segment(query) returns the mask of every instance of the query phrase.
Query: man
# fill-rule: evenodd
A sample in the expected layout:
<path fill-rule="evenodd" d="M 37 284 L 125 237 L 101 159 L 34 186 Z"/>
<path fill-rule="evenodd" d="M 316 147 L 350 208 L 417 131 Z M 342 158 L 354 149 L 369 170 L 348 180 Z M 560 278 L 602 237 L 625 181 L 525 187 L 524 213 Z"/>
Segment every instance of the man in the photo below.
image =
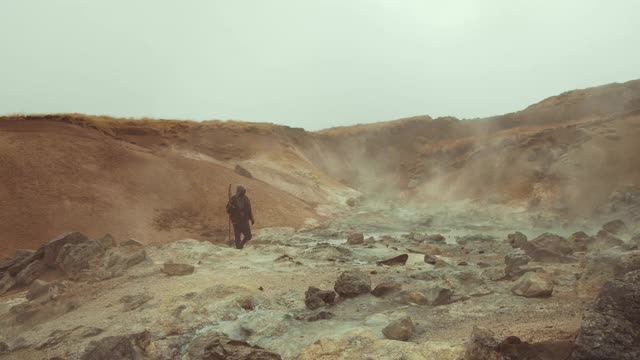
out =
<path fill-rule="evenodd" d="M 252 239 L 251 229 L 249 223 L 250 220 L 252 226 L 255 223 L 252 212 L 251 204 L 249 199 L 246 195 L 246 190 L 243 186 L 239 185 L 236 190 L 236 194 L 231 197 L 226 208 L 232 222 L 235 236 L 235 245 L 237 249 L 242 249 L 247 242 Z M 241 234 L 243 237 L 241 240 Z"/>

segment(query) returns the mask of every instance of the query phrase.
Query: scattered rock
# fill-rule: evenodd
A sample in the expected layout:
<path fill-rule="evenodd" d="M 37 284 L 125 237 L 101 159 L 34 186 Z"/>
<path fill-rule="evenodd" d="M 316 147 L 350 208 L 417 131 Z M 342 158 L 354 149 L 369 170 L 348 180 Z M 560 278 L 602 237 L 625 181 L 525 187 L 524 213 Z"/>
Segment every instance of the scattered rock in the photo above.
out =
<path fill-rule="evenodd" d="M 503 358 L 498 351 L 499 341 L 496 340 L 494 335 L 491 331 L 474 326 L 469 340 L 466 345 L 464 356 L 464 360 L 502 360 Z"/>
<path fill-rule="evenodd" d="M 453 292 L 449 289 L 437 286 L 427 290 L 425 294 L 428 300 L 429 305 L 436 306 L 444 305 L 448 304 L 452 302 L 452 298 Z"/>
<path fill-rule="evenodd" d="M 94 327 L 89 327 L 85 329 L 78 335 L 82 338 L 87 338 L 96 336 L 104 332 L 104 330 L 100 328 Z"/>
<path fill-rule="evenodd" d="M 0 278 L 0 295 L 1 295 L 5 293 L 11 289 L 16 283 L 15 279 L 7 272 Z"/>
<path fill-rule="evenodd" d="M 566 239 L 557 235 L 549 233 L 545 233 L 525 244 L 523 249 L 528 256 L 534 261 L 541 262 L 571 262 L 576 260 L 571 256 L 573 252 L 572 244 Z"/>
<path fill-rule="evenodd" d="M 458 262 L 458 264 L 456 265 L 461 266 L 467 266 L 468 264 L 467 262 L 463 260 L 463 261 Z"/>
<path fill-rule="evenodd" d="M 381 297 L 401 290 L 401 284 L 395 281 L 388 281 L 378 284 L 371 292 L 372 294 L 377 297 Z"/>
<path fill-rule="evenodd" d="M 406 294 L 406 300 L 411 303 L 419 305 L 424 305 L 429 303 L 429 299 L 423 293 L 419 292 L 410 292 Z"/>
<path fill-rule="evenodd" d="M 412 335 L 414 331 L 414 325 L 412 321 L 409 317 L 405 315 L 399 319 L 392 321 L 389 325 L 385 327 L 382 331 L 384 335 L 387 339 L 403 341 L 408 341 Z"/>
<path fill-rule="evenodd" d="M 198 336 L 188 345 L 187 352 L 190 360 L 281 360 L 280 355 L 267 351 L 260 347 L 251 345 L 243 341 L 233 340 L 227 337 L 217 333 L 212 333 Z"/>
<path fill-rule="evenodd" d="M 238 174 L 245 177 L 249 178 L 253 178 L 252 174 L 245 168 L 238 164 L 236 164 L 234 171 Z"/>
<path fill-rule="evenodd" d="M 0 272 L 4 272 L 6 271 L 17 263 L 27 258 L 35 253 L 35 251 L 21 249 L 16 251 L 15 255 L 13 258 L 0 261 Z M 18 270 L 14 275 L 17 274 Z"/>
<path fill-rule="evenodd" d="M 251 295 L 246 295 L 240 297 L 236 299 L 236 302 L 242 309 L 250 311 L 255 309 L 256 305 L 256 299 Z"/>
<path fill-rule="evenodd" d="M 0 341 L 0 354 L 8 353 L 9 352 L 9 348 L 8 344 L 5 343 Z"/>
<path fill-rule="evenodd" d="M 334 287 L 335 292 L 341 296 L 346 298 L 353 297 L 363 294 L 369 293 L 371 290 L 371 281 L 368 274 L 364 272 L 356 270 L 342 272 L 336 281 Z"/>
<path fill-rule="evenodd" d="M 428 235 L 425 237 L 425 241 L 427 242 L 434 243 L 444 243 L 446 242 L 446 238 L 443 235 L 439 234 L 435 234 L 433 235 Z"/>
<path fill-rule="evenodd" d="M 530 262 L 531 258 L 524 254 L 509 254 L 505 256 L 505 270 L 504 272 L 507 278 L 514 279 L 522 275 L 525 271 L 522 270 L 521 267 L 526 265 Z"/>
<path fill-rule="evenodd" d="M 151 295 L 144 293 L 140 294 L 132 295 L 127 295 L 121 298 L 120 301 L 123 305 L 123 310 L 125 312 L 134 310 L 140 307 L 145 304 L 153 298 Z"/>
<path fill-rule="evenodd" d="M 403 254 L 386 260 L 380 261 L 377 262 L 378 265 L 394 266 L 401 265 L 405 265 L 408 259 L 408 254 Z"/>
<path fill-rule="evenodd" d="M 600 230 L 594 238 L 590 238 L 586 245 L 587 251 L 600 251 L 614 247 L 624 245 L 624 241 L 620 239 L 612 234 L 604 230 Z"/>
<path fill-rule="evenodd" d="M 35 280 L 30 286 L 28 291 L 26 295 L 27 300 L 31 301 L 48 293 L 52 286 L 51 284 L 45 281 L 41 280 Z"/>
<path fill-rule="evenodd" d="M 602 228 L 604 230 L 612 234 L 617 235 L 621 235 L 625 234 L 629 232 L 629 230 L 624 221 L 618 219 L 616 220 L 610 221 L 604 224 Z"/>
<path fill-rule="evenodd" d="M 347 244 L 352 245 L 356 245 L 363 244 L 364 242 L 364 235 L 361 233 L 352 233 L 354 234 L 350 234 L 347 239 Z"/>
<path fill-rule="evenodd" d="M 45 249 L 41 248 L 37 251 L 33 251 L 25 250 L 20 257 L 15 259 L 13 265 L 8 268 L 7 271 L 10 275 L 15 277 L 19 273 L 23 270 L 29 265 L 36 260 L 42 259 L 44 254 L 44 250 Z"/>
<path fill-rule="evenodd" d="M 475 264 L 477 265 L 477 266 L 484 269 L 485 268 L 491 267 L 492 265 L 488 263 L 483 262 L 479 262 Z"/>
<path fill-rule="evenodd" d="M 142 248 L 131 246 L 123 247 L 112 248 L 107 251 L 103 259 L 103 268 L 111 274 L 111 276 L 119 276 L 127 269 L 138 264 L 146 259 L 146 251 Z"/>
<path fill-rule="evenodd" d="M 193 274 L 195 269 L 193 265 L 178 263 L 165 263 L 162 268 L 162 272 L 170 276 L 181 276 Z"/>
<path fill-rule="evenodd" d="M 594 303 L 585 311 L 580 329 L 575 342 L 572 358 L 576 360 L 599 359 L 625 360 L 640 359 L 640 271 L 633 271 L 621 278 L 609 281 L 605 284 Z"/>
<path fill-rule="evenodd" d="M 516 232 L 514 233 L 508 234 L 507 239 L 511 247 L 516 248 L 522 248 L 526 244 L 528 240 L 527 236 L 520 232 Z"/>
<path fill-rule="evenodd" d="M 43 246 L 44 255 L 44 263 L 48 266 L 53 268 L 57 266 L 56 261 L 59 253 L 65 245 L 70 244 L 78 244 L 89 240 L 86 236 L 78 232 L 68 232 L 62 234 L 55 238 L 49 241 Z"/>
<path fill-rule="evenodd" d="M 587 251 L 587 247 L 588 243 L 592 241 L 592 239 L 589 235 L 582 231 L 579 231 L 574 233 L 570 236 L 568 240 L 572 245 L 576 252 L 577 251 Z"/>
<path fill-rule="evenodd" d="M 346 200 L 346 204 L 350 207 L 355 207 L 359 205 L 359 200 L 356 198 L 349 198 Z"/>
<path fill-rule="evenodd" d="M 42 260 L 35 260 L 26 267 L 16 276 L 15 280 L 17 286 L 26 286 L 30 284 L 47 270 L 47 266 L 45 264 Z"/>
<path fill-rule="evenodd" d="M 456 243 L 460 245 L 465 245 L 469 243 L 487 242 L 491 242 L 496 240 L 496 238 L 492 236 L 486 235 L 466 235 L 468 236 L 457 237 L 456 239 Z"/>
<path fill-rule="evenodd" d="M 519 279 L 517 283 L 513 286 L 511 290 L 513 294 L 526 297 L 548 297 L 552 294 L 554 285 L 553 284 L 553 280 L 550 274 L 538 272 L 528 272 Z"/>
<path fill-rule="evenodd" d="M 305 305 L 308 309 L 313 310 L 328 305 L 332 305 L 335 303 L 336 293 L 330 290 L 321 290 L 317 288 L 313 287 L 309 287 L 305 294 Z"/>
<path fill-rule="evenodd" d="M 120 242 L 119 246 L 124 247 L 132 246 L 137 247 L 144 247 L 144 244 L 132 238 L 128 239 L 128 240 Z"/>
<path fill-rule="evenodd" d="M 425 254 L 424 257 L 424 262 L 431 265 L 435 265 L 437 263 L 438 259 L 436 256 L 428 254 Z"/>
<path fill-rule="evenodd" d="M 105 234 L 103 237 L 98 240 L 97 240 L 104 249 L 107 249 L 118 246 L 114 238 L 111 234 Z"/>
<path fill-rule="evenodd" d="M 96 258 L 102 256 L 105 251 L 102 245 L 97 240 L 89 240 L 79 243 L 69 243 L 64 245 L 59 251 L 55 263 L 65 274 L 72 278 L 78 278 L 81 271 L 90 268 L 90 262 Z"/>
<path fill-rule="evenodd" d="M 114 336 L 106 337 L 97 341 L 91 342 L 80 358 L 82 360 L 137 360 L 145 358 L 146 349 L 150 346 L 151 342 L 150 334 L 146 330 L 145 332 L 123 336 Z"/>

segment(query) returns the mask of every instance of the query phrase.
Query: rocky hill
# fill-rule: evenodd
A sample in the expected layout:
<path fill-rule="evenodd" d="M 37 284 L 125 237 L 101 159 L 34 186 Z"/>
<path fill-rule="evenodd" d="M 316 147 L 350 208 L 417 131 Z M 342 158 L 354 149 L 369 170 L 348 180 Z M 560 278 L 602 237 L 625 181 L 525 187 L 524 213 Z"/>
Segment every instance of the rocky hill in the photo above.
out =
<path fill-rule="evenodd" d="M 72 114 L 60 115 L 7 116 L 0 119 L 0 218 L 1 254 L 9 255 L 18 248 L 36 248 L 41 240 L 73 228 L 95 237 L 108 231 L 119 237 L 133 237 L 145 243 L 165 242 L 185 237 L 221 241 L 226 237 L 227 221 L 223 210 L 229 184 L 245 183 L 256 205 L 259 226 L 302 226 L 315 223 L 344 210 L 347 199 L 361 196 L 422 204 L 466 199 L 473 201 L 555 211 L 565 217 L 590 217 L 596 212 L 625 209 L 627 215 L 640 214 L 640 160 L 634 154 L 640 153 L 640 80 L 569 92 L 543 100 L 521 111 L 491 118 L 467 120 L 423 116 L 367 125 L 360 125 L 311 132 L 279 125 L 222 121 L 130 120 Z"/>

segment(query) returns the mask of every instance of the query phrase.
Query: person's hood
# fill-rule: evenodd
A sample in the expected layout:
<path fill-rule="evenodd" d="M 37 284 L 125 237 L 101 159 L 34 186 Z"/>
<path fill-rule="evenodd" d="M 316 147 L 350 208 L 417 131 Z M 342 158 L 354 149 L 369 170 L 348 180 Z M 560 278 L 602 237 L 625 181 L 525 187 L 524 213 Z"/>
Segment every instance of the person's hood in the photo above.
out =
<path fill-rule="evenodd" d="M 238 185 L 240 186 L 237 186 L 236 193 L 237 194 L 240 196 L 244 196 L 246 192 L 246 190 L 242 185 Z"/>

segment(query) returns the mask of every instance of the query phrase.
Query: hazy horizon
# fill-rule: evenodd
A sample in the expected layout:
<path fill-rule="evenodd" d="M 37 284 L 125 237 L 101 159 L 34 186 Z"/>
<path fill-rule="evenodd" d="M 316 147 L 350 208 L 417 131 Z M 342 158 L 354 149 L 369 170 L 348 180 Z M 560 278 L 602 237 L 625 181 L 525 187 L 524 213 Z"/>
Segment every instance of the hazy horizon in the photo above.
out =
<path fill-rule="evenodd" d="M 442 3 L 426 1 L 255 1 L 239 0 L 231 2 L 197 0 L 174 2 L 148 0 L 96 2 L 76 0 L 25 0 L 0 3 L 0 36 L 3 62 L 0 71 L 0 114 L 73 112 L 121 117 L 149 117 L 199 120 L 226 119 L 277 123 L 311 130 L 422 115 L 468 118 L 485 117 L 520 110 L 533 103 L 565 91 L 640 78 L 640 49 L 633 45 L 640 42 L 640 29 L 635 18 L 640 11 L 640 3 L 633 1 L 550 1 L 532 2 L 495 0 L 480 2 L 469 0 Z"/>

